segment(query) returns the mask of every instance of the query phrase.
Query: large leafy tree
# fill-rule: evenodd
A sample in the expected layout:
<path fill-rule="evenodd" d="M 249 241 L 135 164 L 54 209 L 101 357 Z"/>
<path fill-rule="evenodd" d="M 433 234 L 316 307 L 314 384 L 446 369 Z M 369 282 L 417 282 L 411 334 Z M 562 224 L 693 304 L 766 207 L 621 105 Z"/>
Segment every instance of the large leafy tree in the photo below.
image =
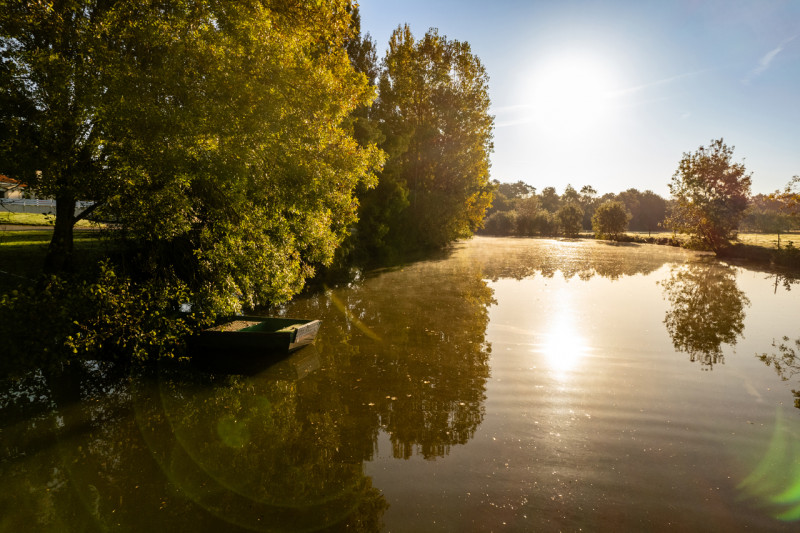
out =
<path fill-rule="evenodd" d="M 375 244 L 409 248 L 441 246 L 455 239 L 469 236 L 481 225 L 485 211 L 492 201 L 492 187 L 489 181 L 489 154 L 492 149 L 493 117 L 489 114 L 488 77 L 484 68 L 467 43 L 447 39 L 432 28 L 421 40 L 416 40 L 407 25 L 396 29 L 391 38 L 379 81 L 379 98 L 376 103 L 375 116 L 379 120 L 385 139 L 382 145 L 389 157 L 376 190 L 366 198 L 361 229 L 366 239 L 372 239 Z"/>
<path fill-rule="evenodd" d="M 746 173 L 745 164 L 733 162 L 733 147 L 728 147 L 721 138 L 712 141 L 708 147 L 701 146 L 695 153 L 685 153 L 669 185 L 674 202 L 673 210 L 667 221 L 667 225 L 675 231 L 692 235 L 703 245 L 715 251 L 722 249 L 735 234 L 747 208 L 750 195 L 751 175 Z"/>
<path fill-rule="evenodd" d="M 542 189 L 540 196 L 540 203 L 542 208 L 552 213 L 556 212 L 560 206 L 561 200 L 554 187 L 549 186 Z"/>
<path fill-rule="evenodd" d="M 72 252 L 72 227 L 76 221 L 75 204 L 77 200 L 96 200 L 109 194 L 114 188 L 114 181 L 108 179 L 102 151 L 101 130 L 97 124 L 97 116 L 104 92 L 102 64 L 98 52 L 103 48 L 100 28 L 112 10 L 113 3 L 100 0 L 41 2 L 18 0 L 1 0 L 0 5 L 0 90 L 3 96 L 0 111 L 0 171 L 20 181 L 40 196 L 56 198 L 57 204 L 56 223 L 47 262 L 50 270 L 59 271 L 69 263 Z"/>
<path fill-rule="evenodd" d="M 356 219 L 355 187 L 370 181 L 382 158 L 375 145 L 359 146 L 346 119 L 375 95 L 365 76 L 354 69 L 344 48 L 351 33 L 350 3 L 345 0 L 323 0 L 314 4 L 282 0 L 219 2 L 179 0 L 163 3 L 115 2 L 108 4 L 85 0 L 32 6 L 25 2 L 14 3 L 18 16 L 3 15 L 4 61 L 19 71 L 17 92 L 28 98 L 37 116 L 16 122 L 37 133 L 56 121 L 50 109 L 60 102 L 73 114 L 62 124 L 85 129 L 69 138 L 64 137 L 65 126 L 39 145 L 53 154 L 32 159 L 25 179 L 41 192 L 55 194 L 60 208 L 55 225 L 71 227 L 70 215 L 60 212 L 77 199 L 93 200 L 116 216 L 138 272 L 153 276 L 179 276 L 193 288 L 193 301 L 221 311 L 285 300 L 299 290 L 316 265 L 331 262 L 334 250 Z M 78 36 L 57 50 L 46 32 Z M 93 92 L 82 101 L 74 95 L 84 77 Z M 62 144 L 85 146 L 87 154 L 53 150 Z M 94 165 L 81 174 L 63 164 L 65 160 Z M 23 17 L 24 31 L 13 21 L 30 11 L 37 16 Z"/>
<path fill-rule="evenodd" d="M 568 202 L 561 206 L 557 212 L 557 216 L 563 232 L 568 237 L 574 237 L 578 235 L 582 227 L 582 222 L 584 213 L 580 206 L 577 202 Z"/>

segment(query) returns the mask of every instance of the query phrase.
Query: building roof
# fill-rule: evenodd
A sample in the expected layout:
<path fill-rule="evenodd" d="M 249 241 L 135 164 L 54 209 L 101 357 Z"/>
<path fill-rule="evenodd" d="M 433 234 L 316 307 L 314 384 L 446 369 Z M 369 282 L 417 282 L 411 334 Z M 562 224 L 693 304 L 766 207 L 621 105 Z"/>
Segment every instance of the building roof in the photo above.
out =
<path fill-rule="evenodd" d="M 4 175 L 0 174 L 0 190 L 6 190 L 24 187 L 26 187 L 25 185 L 14 179 Z"/>

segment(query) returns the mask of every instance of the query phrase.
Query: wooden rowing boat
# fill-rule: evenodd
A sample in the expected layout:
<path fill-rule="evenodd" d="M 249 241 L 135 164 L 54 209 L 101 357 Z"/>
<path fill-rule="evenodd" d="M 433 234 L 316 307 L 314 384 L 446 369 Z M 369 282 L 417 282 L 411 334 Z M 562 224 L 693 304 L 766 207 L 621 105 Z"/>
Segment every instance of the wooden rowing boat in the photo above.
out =
<path fill-rule="evenodd" d="M 190 339 L 189 349 L 192 360 L 204 366 L 212 366 L 216 368 L 245 368 L 256 365 L 270 363 L 313 342 L 321 325 L 319 320 L 249 316 L 234 316 L 213 327 L 203 330 Z"/>

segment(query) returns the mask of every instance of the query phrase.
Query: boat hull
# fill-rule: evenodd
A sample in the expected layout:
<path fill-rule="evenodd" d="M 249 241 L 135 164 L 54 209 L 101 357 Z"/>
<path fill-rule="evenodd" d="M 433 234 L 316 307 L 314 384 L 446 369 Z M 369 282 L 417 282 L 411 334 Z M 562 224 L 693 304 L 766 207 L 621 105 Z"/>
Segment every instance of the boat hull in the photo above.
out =
<path fill-rule="evenodd" d="M 215 327 L 201 331 L 190 340 L 189 350 L 193 361 L 203 367 L 212 367 L 216 369 L 239 369 L 262 366 L 273 362 L 312 343 L 321 325 L 319 320 L 262 317 L 245 315 L 233 317 L 223 321 Z"/>

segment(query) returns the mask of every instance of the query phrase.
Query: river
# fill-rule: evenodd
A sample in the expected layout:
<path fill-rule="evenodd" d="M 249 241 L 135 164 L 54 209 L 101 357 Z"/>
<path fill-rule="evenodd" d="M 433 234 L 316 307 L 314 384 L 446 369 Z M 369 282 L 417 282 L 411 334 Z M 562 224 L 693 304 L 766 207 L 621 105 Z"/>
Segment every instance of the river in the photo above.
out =
<path fill-rule="evenodd" d="M 314 344 L 250 376 L 176 372 L 173 364 L 155 375 L 118 375 L 100 363 L 87 363 L 65 386 L 36 372 L 0 393 L 0 531 L 90 531 L 94 530 L 253 531 L 796 531 L 800 526 L 800 403 L 800 287 L 782 275 L 723 263 L 707 255 L 667 247 L 574 240 L 474 238 L 433 259 L 376 271 L 355 271 L 350 281 L 302 296 L 276 312 L 285 316 L 320 318 L 324 323 Z"/>

